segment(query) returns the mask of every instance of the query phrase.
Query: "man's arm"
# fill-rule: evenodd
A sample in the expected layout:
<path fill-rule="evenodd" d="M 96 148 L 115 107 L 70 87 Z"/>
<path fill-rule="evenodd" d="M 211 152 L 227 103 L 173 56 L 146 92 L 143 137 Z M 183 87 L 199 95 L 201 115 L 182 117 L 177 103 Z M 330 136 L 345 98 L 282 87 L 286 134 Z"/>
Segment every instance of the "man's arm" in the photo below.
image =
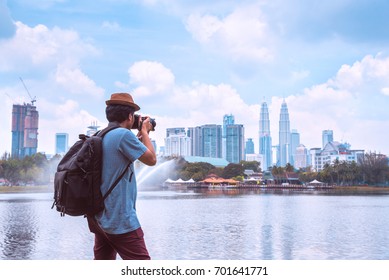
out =
<path fill-rule="evenodd" d="M 138 134 L 138 137 L 141 142 L 145 145 L 147 149 L 145 152 L 139 159 L 141 162 L 149 166 L 154 166 L 157 162 L 156 154 L 153 146 L 150 139 L 149 134 L 152 128 L 152 126 L 149 121 L 150 119 L 148 118 L 143 121 L 142 127 Z"/>

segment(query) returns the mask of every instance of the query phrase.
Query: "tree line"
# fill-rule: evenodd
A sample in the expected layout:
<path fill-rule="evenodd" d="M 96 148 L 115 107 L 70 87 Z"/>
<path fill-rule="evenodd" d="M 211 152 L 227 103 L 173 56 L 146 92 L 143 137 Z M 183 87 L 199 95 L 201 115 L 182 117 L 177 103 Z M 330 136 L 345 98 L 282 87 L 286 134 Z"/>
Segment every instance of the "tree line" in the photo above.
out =
<path fill-rule="evenodd" d="M 220 177 L 227 179 L 233 178 L 242 181 L 245 176 L 245 170 L 251 170 L 255 172 L 259 172 L 261 171 L 259 162 L 255 161 L 242 161 L 238 164 L 230 163 L 225 168 L 220 167 L 216 167 L 209 163 L 203 162 L 199 162 L 191 163 L 186 161 L 182 158 L 180 158 L 177 163 L 175 173 L 172 177 L 175 179 L 182 178 L 180 179 L 187 180 L 192 179 L 196 181 L 200 181 L 206 178 L 209 174 L 214 174 Z"/>
<path fill-rule="evenodd" d="M 355 185 L 359 184 L 374 185 L 388 185 L 389 177 L 389 171 L 388 158 L 384 155 L 372 152 L 364 154 L 358 161 L 358 163 L 354 161 L 351 162 L 335 160 L 330 164 L 325 164 L 325 165 L 322 171 L 318 172 L 313 171 L 308 168 L 306 170 L 302 170 L 299 175 L 300 180 L 304 182 L 308 182 L 314 179 L 330 184 L 343 185 Z"/>
<path fill-rule="evenodd" d="M 282 176 L 287 172 L 293 172 L 298 174 L 298 178 L 303 183 L 307 183 L 315 179 L 333 185 L 358 185 L 362 184 L 371 185 L 388 185 L 389 177 L 388 157 L 379 154 L 371 152 L 366 154 L 357 162 L 349 162 L 336 160 L 330 164 L 326 163 L 322 171 L 316 171 L 309 167 L 297 170 L 289 163 L 284 167 L 274 166 L 269 169 L 274 178 Z M 45 154 L 40 153 L 20 159 L 11 158 L 9 154 L 5 153 L 0 160 L 0 178 L 4 178 L 9 185 L 26 185 L 31 184 L 36 185 L 47 184 L 52 180 L 61 156 L 57 155 L 48 160 Z M 203 162 L 189 163 L 183 158 L 175 158 L 176 162 L 176 168 L 170 176 L 174 179 L 182 178 L 184 180 L 192 179 L 196 181 L 200 181 L 206 178 L 211 173 L 226 179 L 232 178 L 241 181 L 246 177 L 245 170 L 251 170 L 254 172 L 262 172 L 259 162 L 255 161 L 242 161 L 239 163 L 230 163 L 225 168 L 217 167 L 209 163 Z M 171 158 L 166 158 L 163 160 L 171 160 Z"/>
<path fill-rule="evenodd" d="M 269 171 L 274 178 L 284 177 L 286 172 L 297 173 L 300 183 L 307 183 L 315 179 L 331 185 L 341 185 L 345 186 L 366 184 L 367 185 L 389 185 L 389 171 L 388 158 L 381 154 L 370 152 L 364 154 L 357 162 L 353 161 L 352 162 L 336 160 L 334 162 L 325 164 L 323 170 L 319 171 L 315 171 L 310 167 L 296 170 L 294 166 L 289 163 L 284 167 L 272 166 Z M 246 175 L 244 170 L 252 170 L 255 172 L 262 172 L 259 163 L 255 161 L 242 161 L 239 163 L 231 163 L 223 168 L 218 168 L 208 163 L 203 162 L 193 163 L 187 162 L 182 158 L 177 166 L 175 179 L 180 178 L 187 180 L 192 178 L 196 181 L 204 180 L 209 174 L 215 174 L 226 179 L 233 178 L 242 181 Z"/>
<path fill-rule="evenodd" d="M 58 154 L 49 160 L 47 159 L 46 155 L 42 153 L 38 153 L 31 156 L 27 156 L 21 159 L 12 158 L 9 153 L 4 153 L 0 161 L 0 178 L 5 179 L 7 185 L 13 186 L 20 185 L 44 185 L 49 183 L 55 171 L 59 161 L 61 157 Z"/>

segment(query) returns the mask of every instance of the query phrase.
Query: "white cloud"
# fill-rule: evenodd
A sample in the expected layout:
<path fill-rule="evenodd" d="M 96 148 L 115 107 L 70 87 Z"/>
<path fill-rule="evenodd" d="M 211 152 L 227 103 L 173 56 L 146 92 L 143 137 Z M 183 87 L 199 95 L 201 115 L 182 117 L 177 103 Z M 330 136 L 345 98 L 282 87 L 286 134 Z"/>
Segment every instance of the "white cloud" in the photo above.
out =
<path fill-rule="evenodd" d="M 13 38 L 0 41 L 0 71 L 8 73 L 17 73 L 21 71 L 25 73 L 33 73 L 29 79 L 25 81 L 30 91 L 32 96 L 37 96 L 37 108 L 39 113 L 38 150 L 54 153 L 54 133 L 62 130 L 76 136 L 85 131 L 91 120 L 97 119 L 84 109 L 79 108 L 77 102 L 69 100 L 69 95 L 74 94 L 78 97 L 87 96 L 88 103 L 82 107 L 92 106 L 93 102 L 101 100 L 104 94 L 104 89 L 96 85 L 93 79 L 84 73 L 79 66 L 81 58 L 97 54 L 97 50 L 91 45 L 82 41 L 77 32 L 56 27 L 50 29 L 44 25 L 40 24 L 34 27 L 30 27 L 20 22 L 16 22 L 17 30 Z M 10 100 L 5 104 L 1 103 L 6 108 L 0 108 L 2 112 L 7 112 L 0 123 L 0 130 L 10 132 L 12 103 L 21 103 L 29 101 L 21 84 L 17 82 L 14 87 L 5 89 L 13 99 L 11 104 Z M 1 144 L 1 151 L 10 151 L 11 147 L 10 133 L 6 133 Z M 42 74 L 43 79 L 34 79 L 36 73 Z"/>
<path fill-rule="evenodd" d="M 148 61 L 141 61 L 135 63 L 130 67 L 128 71 L 130 79 L 130 84 L 136 85 L 137 87 L 134 91 L 135 94 L 140 97 L 145 96 L 156 95 L 165 93 L 171 89 L 175 82 L 175 78 L 172 72 L 160 63 L 156 62 Z"/>
<path fill-rule="evenodd" d="M 234 88 L 226 84 L 213 85 L 205 84 L 195 83 L 190 86 L 182 87 L 176 86 L 166 102 L 161 103 L 160 106 L 170 108 L 170 114 L 155 116 L 157 121 L 157 129 L 152 135 L 157 141 L 159 145 L 164 145 L 164 138 L 166 134 L 166 128 L 173 127 L 186 127 L 184 128 L 199 126 L 207 124 L 222 124 L 224 114 L 233 114 L 237 124 L 244 124 L 246 128 L 246 137 L 256 138 L 257 133 L 258 115 L 259 105 L 249 105 L 244 102 Z"/>
<path fill-rule="evenodd" d="M 86 133 L 87 128 L 92 122 L 96 122 L 98 125 L 102 126 L 106 125 L 105 120 L 100 120 L 95 116 L 83 109 L 77 101 L 69 99 L 63 101 L 61 104 L 53 103 L 44 99 L 39 101 L 39 105 L 38 109 L 40 116 L 39 122 L 38 151 L 44 151 L 47 153 L 55 153 L 55 133 L 69 133 L 69 146 L 71 146 L 74 142 L 78 140 L 78 135 L 81 133 Z"/>
<path fill-rule="evenodd" d="M 310 71 L 306 70 L 302 70 L 300 71 L 292 71 L 290 77 L 291 75 L 290 80 L 292 83 L 297 82 L 306 78 L 309 77 L 310 73 Z"/>
<path fill-rule="evenodd" d="M 262 62 L 272 60 L 274 55 L 271 47 L 272 43 L 272 38 L 268 25 L 259 5 L 247 5 L 249 6 L 240 7 L 230 14 L 223 18 L 219 18 L 212 15 L 207 15 L 191 14 L 186 21 L 186 28 L 192 35 L 194 39 L 214 52 L 218 53 L 222 52 L 236 61 L 257 61 Z"/>
<path fill-rule="evenodd" d="M 382 88 L 381 92 L 382 92 L 384 95 L 389 96 L 389 87 L 384 87 L 386 88 Z"/>
<path fill-rule="evenodd" d="M 382 57 L 379 53 L 375 58 L 371 55 L 366 55 L 361 61 L 357 61 L 352 65 L 342 65 L 335 78 L 328 81 L 328 83 L 336 87 L 350 90 L 359 91 L 359 89 L 366 89 L 366 87 L 372 88 L 379 87 L 383 85 L 389 86 L 389 57 Z"/>
<path fill-rule="evenodd" d="M 206 15 L 202 16 L 193 14 L 188 17 L 187 22 L 187 28 L 189 32 L 191 32 L 193 37 L 199 42 L 203 44 L 209 43 L 216 32 L 223 28 L 223 23 L 216 16 Z"/>
<path fill-rule="evenodd" d="M 379 150 L 388 152 L 386 145 L 387 140 L 381 129 L 388 127 L 389 121 L 386 107 L 389 103 L 389 99 L 384 95 L 388 92 L 389 84 L 389 59 L 385 57 L 373 57 L 369 55 L 351 65 L 343 65 L 334 77 L 330 79 L 326 83 L 315 85 L 310 88 L 306 88 L 301 95 L 289 96 L 285 98 L 289 109 L 291 128 L 297 128 L 301 134 L 301 140 L 308 148 L 321 147 L 321 136 L 322 130 L 329 129 L 334 130 L 335 140 L 349 141 L 353 149 Z M 273 97 L 271 107 L 272 136 L 278 140 L 278 124 L 282 98 Z"/>
<path fill-rule="evenodd" d="M 83 57 L 99 53 L 96 49 L 91 45 L 82 41 L 75 31 L 61 29 L 57 27 L 50 29 L 44 25 L 40 24 L 34 27 L 30 27 L 20 22 L 16 22 L 17 31 L 14 37 L 8 40 L 4 40 L 0 42 L 0 71 L 18 71 L 33 68 L 37 71 L 41 71 L 49 69 L 59 63 L 65 63 L 69 65 L 77 65 L 79 60 Z"/>
<path fill-rule="evenodd" d="M 96 97 L 97 98 L 101 98 L 104 94 L 104 89 L 100 88 L 101 87 L 96 86 L 95 82 L 91 79 L 78 68 L 69 68 L 65 65 L 58 65 L 57 70 L 55 74 L 55 82 L 69 92 L 76 94 L 84 94 Z"/>
<path fill-rule="evenodd" d="M 107 21 L 103 21 L 102 25 L 102 29 L 103 28 L 110 30 L 117 31 L 121 29 L 120 25 L 116 22 Z"/>
<path fill-rule="evenodd" d="M 367 56 L 351 65 L 343 65 L 333 78 L 322 84 L 318 84 L 306 89 L 299 95 L 290 95 L 285 97 L 289 110 L 291 129 L 297 129 L 301 135 L 301 142 L 309 148 L 321 147 L 321 135 L 323 130 L 330 129 L 334 131 L 336 141 L 349 141 L 354 149 L 374 149 L 388 152 L 385 141 L 378 135 L 382 135 L 382 127 L 388 127 L 389 119 L 381 114 L 387 111 L 385 106 L 389 101 L 383 93 L 389 93 L 388 86 L 382 88 L 376 84 L 381 85 L 389 76 L 382 75 L 389 64 L 389 60 L 385 58 Z M 195 82 L 191 85 L 184 86 L 172 85 L 173 90 L 167 94 L 167 99 L 160 99 L 160 107 L 174 108 L 170 114 L 155 116 L 157 120 L 157 130 L 153 135 L 157 140 L 159 145 L 163 145 L 163 140 L 165 136 L 165 129 L 169 127 L 189 127 L 207 124 L 222 124 L 223 115 L 232 113 L 235 117 L 236 123 L 244 124 L 246 131 L 246 138 L 253 138 L 257 150 L 258 148 L 258 136 L 259 104 L 247 104 L 230 84 L 221 84 L 215 85 Z M 271 131 L 274 145 L 278 144 L 278 126 L 281 104 L 284 98 L 274 96 L 268 104 L 270 113 Z M 367 117 L 364 108 L 372 108 L 377 117 L 373 118 Z M 375 104 L 373 99 L 381 96 L 386 103 Z M 141 80 L 149 81 L 148 75 L 143 75 Z M 360 89 L 356 94 L 355 89 Z"/>

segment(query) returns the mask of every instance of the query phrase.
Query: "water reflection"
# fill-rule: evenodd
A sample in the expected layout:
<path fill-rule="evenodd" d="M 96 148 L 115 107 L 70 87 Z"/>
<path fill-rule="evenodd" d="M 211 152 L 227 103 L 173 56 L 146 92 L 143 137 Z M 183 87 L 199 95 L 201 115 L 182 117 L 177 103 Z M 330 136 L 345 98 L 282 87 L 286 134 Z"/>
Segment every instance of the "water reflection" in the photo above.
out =
<path fill-rule="evenodd" d="M 260 190 L 239 191 L 235 190 L 209 190 L 202 192 L 198 190 L 162 190 L 154 191 L 140 192 L 137 208 L 148 248 L 153 259 L 171 260 L 194 259 L 268 259 L 272 260 L 291 259 L 389 259 L 389 225 L 386 220 L 389 215 L 389 195 L 365 196 L 351 196 L 330 194 L 296 193 L 273 193 Z M 39 194 L 10 195 L 0 194 L 0 259 L 93 259 L 93 235 L 88 231 L 85 219 L 81 217 L 60 216 L 55 210 L 51 210 L 52 194 Z"/>
<path fill-rule="evenodd" d="M 273 259 L 273 241 L 272 243 L 273 230 L 271 225 L 263 225 L 262 228 L 262 234 L 261 238 L 262 246 L 262 255 L 261 259 L 269 260 Z"/>
<path fill-rule="evenodd" d="M 36 220 L 33 204 L 29 202 L 11 201 L 7 202 L 3 208 L 2 218 L 1 221 L 3 237 L 2 248 L 2 253 L 6 259 L 30 259 L 31 254 L 34 250 L 38 229 L 35 222 Z"/>

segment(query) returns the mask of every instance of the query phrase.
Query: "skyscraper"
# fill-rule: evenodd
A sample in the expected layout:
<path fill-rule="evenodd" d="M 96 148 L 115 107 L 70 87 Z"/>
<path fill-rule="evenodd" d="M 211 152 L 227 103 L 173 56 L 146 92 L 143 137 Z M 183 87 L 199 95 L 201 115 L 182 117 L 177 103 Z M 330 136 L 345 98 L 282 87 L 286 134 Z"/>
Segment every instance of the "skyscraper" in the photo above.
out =
<path fill-rule="evenodd" d="M 333 131 L 331 130 L 323 130 L 322 133 L 322 148 L 324 149 L 327 143 L 335 141 L 333 139 Z"/>
<path fill-rule="evenodd" d="M 244 129 L 243 125 L 239 124 L 231 124 L 226 126 L 226 160 L 231 163 L 238 163 L 242 160 L 244 160 Z"/>
<path fill-rule="evenodd" d="M 201 126 L 188 128 L 188 132 L 187 134 L 190 139 L 191 155 L 195 156 L 206 157 L 218 158 L 222 158 L 222 126 L 214 124 L 210 124 L 206 125 Z"/>
<path fill-rule="evenodd" d="M 291 143 L 290 139 L 291 135 L 290 130 L 290 125 L 288 109 L 285 100 L 284 100 L 281 106 L 279 125 L 279 158 L 278 165 L 282 167 L 291 162 Z"/>
<path fill-rule="evenodd" d="M 266 102 L 263 102 L 261 106 L 259 124 L 259 152 L 263 157 L 263 166 L 261 166 L 262 170 L 266 170 L 270 167 L 272 166 L 272 141 L 270 133 L 270 122 L 268 109 L 267 104 Z"/>
<path fill-rule="evenodd" d="M 227 149 L 226 145 L 227 139 L 227 126 L 235 124 L 235 120 L 233 115 L 231 114 L 227 115 L 227 114 L 223 116 L 223 122 L 222 141 L 222 158 L 227 159 Z"/>
<path fill-rule="evenodd" d="M 169 137 L 171 135 L 186 134 L 185 128 L 183 127 L 179 127 L 177 128 L 167 128 L 166 131 L 166 137 Z"/>
<path fill-rule="evenodd" d="M 248 154 L 254 154 L 255 150 L 254 152 L 254 143 L 252 138 L 248 138 L 246 141 L 245 148 L 245 152 L 246 156 Z"/>
<path fill-rule="evenodd" d="M 55 149 L 56 149 L 55 153 L 60 155 L 64 155 L 67 152 L 68 148 L 68 134 L 66 133 L 56 133 L 55 140 Z"/>
<path fill-rule="evenodd" d="M 206 157 L 221 158 L 222 156 L 222 127 L 219 125 L 213 124 L 209 124 L 211 125 L 205 125 L 201 126 L 201 131 L 200 136 L 202 140 L 200 143 L 201 143 L 201 156 Z"/>
<path fill-rule="evenodd" d="M 201 150 L 202 152 L 201 145 L 201 141 L 200 139 L 201 131 L 200 127 L 189 127 L 187 131 L 187 135 L 190 139 L 191 152 L 191 156 L 201 156 Z"/>
<path fill-rule="evenodd" d="M 90 136 L 91 136 L 97 132 L 99 127 L 101 127 L 97 124 L 96 120 L 94 123 L 93 121 L 89 127 L 88 125 L 87 135 Z"/>
<path fill-rule="evenodd" d="M 38 127 L 39 115 L 35 105 L 29 104 L 19 105 L 14 104 L 12 112 L 12 141 L 11 156 L 14 158 L 22 158 L 26 156 L 30 156 L 37 153 L 38 138 L 37 140 L 38 132 Z"/>
<path fill-rule="evenodd" d="M 302 144 L 300 144 L 296 149 L 294 160 L 294 167 L 297 169 L 304 168 L 308 166 L 308 151 L 306 147 Z"/>
<path fill-rule="evenodd" d="M 168 128 L 167 131 L 167 136 L 165 139 L 165 155 L 170 156 L 187 156 L 191 155 L 191 140 L 187 135 L 184 128 Z"/>
<path fill-rule="evenodd" d="M 295 165 L 296 154 L 296 150 L 297 148 L 300 144 L 300 135 L 296 129 L 292 129 L 290 138 L 291 144 L 290 143 L 291 150 L 290 163 L 293 165 Z"/>

